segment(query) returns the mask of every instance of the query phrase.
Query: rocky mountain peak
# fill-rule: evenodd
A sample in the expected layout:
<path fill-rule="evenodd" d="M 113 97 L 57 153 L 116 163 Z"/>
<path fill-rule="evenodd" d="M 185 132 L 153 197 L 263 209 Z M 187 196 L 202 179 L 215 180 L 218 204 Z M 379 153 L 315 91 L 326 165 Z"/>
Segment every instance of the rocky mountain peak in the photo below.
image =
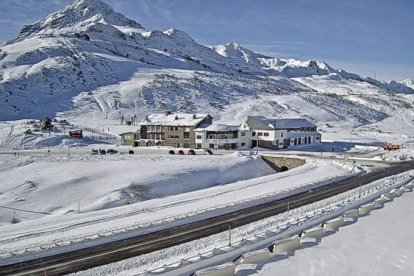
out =
<path fill-rule="evenodd" d="M 52 14 L 32 24 L 23 26 L 19 34 L 17 39 L 23 39 L 30 36 L 38 34 L 58 34 L 82 31 L 92 25 L 99 24 L 122 26 L 127 26 L 135 28 L 143 28 L 141 25 L 134 21 L 129 19 L 113 10 L 114 9 L 101 0 L 76 0 L 63 9 Z"/>

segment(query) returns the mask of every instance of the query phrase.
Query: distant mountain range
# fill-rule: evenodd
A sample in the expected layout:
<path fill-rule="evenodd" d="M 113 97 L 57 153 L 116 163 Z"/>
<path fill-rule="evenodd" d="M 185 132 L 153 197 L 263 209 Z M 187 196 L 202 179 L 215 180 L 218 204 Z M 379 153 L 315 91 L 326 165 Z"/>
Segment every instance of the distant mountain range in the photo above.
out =
<path fill-rule="evenodd" d="M 22 28 L 17 38 L 3 44 L 0 48 L 0 120 L 7 120 L 50 116 L 83 118 L 83 120 L 117 119 L 121 116 L 135 116 L 142 117 L 153 112 L 177 111 L 184 112 L 208 112 L 217 118 L 227 121 L 241 120 L 244 116 L 257 114 L 276 117 L 304 117 L 319 123 L 344 122 L 352 126 L 371 124 L 393 116 L 405 117 L 412 114 L 414 87 L 413 80 L 384 82 L 333 68 L 324 62 L 312 60 L 302 61 L 291 59 L 280 59 L 259 54 L 234 43 L 209 47 L 199 44 L 183 31 L 172 29 L 161 31 L 148 29 L 118 13 L 101 0 L 76 0 L 65 8 Z"/>

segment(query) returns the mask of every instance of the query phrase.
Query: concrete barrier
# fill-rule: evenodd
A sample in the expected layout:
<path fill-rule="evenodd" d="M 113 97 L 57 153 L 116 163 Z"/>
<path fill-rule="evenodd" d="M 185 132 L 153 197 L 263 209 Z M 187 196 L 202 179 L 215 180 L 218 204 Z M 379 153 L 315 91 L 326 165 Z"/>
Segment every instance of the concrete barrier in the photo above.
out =
<path fill-rule="evenodd" d="M 359 217 L 359 210 L 357 209 L 350 209 L 352 210 L 345 211 L 342 216 L 344 218 L 355 218 Z"/>
<path fill-rule="evenodd" d="M 384 199 L 384 201 L 385 199 L 387 203 L 388 202 L 392 201 L 392 199 L 383 194 L 383 196 L 382 194 L 380 198 Z"/>
<path fill-rule="evenodd" d="M 264 248 L 266 249 L 263 249 L 251 252 L 246 253 L 241 255 L 241 257 L 236 260 L 235 263 L 241 263 L 252 264 L 264 261 L 271 258 L 272 257 L 272 253 L 270 252 L 268 248 Z"/>
<path fill-rule="evenodd" d="M 410 185 L 405 185 L 400 188 L 403 188 L 405 192 L 412 192 L 413 191 L 413 187 Z"/>
<path fill-rule="evenodd" d="M 197 276 L 224 276 L 235 275 L 235 267 L 233 263 L 227 263 L 220 265 L 203 269 L 195 272 L 194 275 Z"/>
<path fill-rule="evenodd" d="M 325 229 L 321 227 L 316 227 L 311 229 L 303 230 L 299 235 L 299 237 L 304 238 L 315 238 L 323 235 Z"/>
<path fill-rule="evenodd" d="M 384 197 L 379 197 L 381 198 L 377 198 L 374 202 L 374 203 L 379 205 L 381 206 L 385 204 L 385 203 L 390 201 L 388 198 Z"/>
<path fill-rule="evenodd" d="M 414 183 L 412 182 L 407 184 L 406 183 L 405 187 L 408 188 L 414 189 Z"/>
<path fill-rule="evenodd" d="M 398 189 L 394 189 L 389 192 L 396 195 L 393 197 L 398 197 L 402 195 L 401 191 L 400 193 Z"/>
<path fill-rule="evenodd" d="M 329 220 L 331 221 L 326 221 L 322 223 L 322 228 L 324 228 L 326 230 L 337 230 L 337 229 L 345 224 L 344 218 L 336 218 L 338 219 Z"/>
<path fill-rule="evenodd" d="M 241 265 L 237 265 L 235 269 L 235 276 L 247 276 L 258 273 L 257 272 L 257 265 L 255 264 L 239 264 Z"/>
<path fill-rule="evenodd" d="M 299 237 L 294 237 L 286 239 L 276 241 L 270 246 L 269 247 L 269 251 L 272 253 L 279 253 L 291 251 L 298 249 L 301 247 L 301 242 L 300 244 L 301 238 Z"/>
<path fill-rule="evenodd" d="M 404 195 L 405 189 L 401 188 L 400 188 L 395 191 L 398 196 L 401 196 L 403 193 Z"/>
<path fill-rule="evenodd" d="M 359 207 L 359 211 L 361 216 L 364 215 L 366 215 L 370 213 L 370 211 L 375 210 L 373 209 L 379 208 L 377 207 L 379 206 L 374 203 L 368 203 L 370 204 L 363 205 Z"/>
<path fill-rule="evenodd" d="M 390 191 L 390 192 L 384 194 L 381 196 L 389 198 L 391 200 L 396 197 L 397 197 L 397 195 L 394 191 Z"/>

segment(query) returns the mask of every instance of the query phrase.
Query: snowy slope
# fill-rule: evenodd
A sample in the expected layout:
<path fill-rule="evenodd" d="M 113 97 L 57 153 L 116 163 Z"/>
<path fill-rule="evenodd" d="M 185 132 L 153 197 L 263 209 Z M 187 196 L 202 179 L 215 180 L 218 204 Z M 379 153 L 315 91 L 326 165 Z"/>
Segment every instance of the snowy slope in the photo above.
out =
<path fill-rule="evenodd" d="M 346 118 L 353 124 L 357 125 L 380 121 L 385 117 L 396 116 L 394 110 L 407 110 L 411 108 L 412 98 L 403 98 L 401 104 L 386 99 L 395 95 L 389 92 L 414 93 L 409 83 L 381 82 L 349 73 L 341 69 L 334 69 L 324 62 L 274 58 L 255 53 L 235 43 L 207 47 L 199 44 L 183 31 L 172 29 L 162 31 L 148 29 L 116 12 L 101 0 L 77 0 L 66 7 L 30 25 L 24 26 L 17 38 L 4 44 L 0 49 L 0 119 L 37 118 L 47 116 L 72 117 L 87 124 L 102 118 L 119 122 L 120 115 L 141 117 L 153 112 L 175 111 L 188 112 L 207 111 L 218 118 L 228 118 L 237 106 L 247 113 L 265 112 L 261 115 L 282 117 L 286 114 L 305 115 L 311 110 L 321 110 L 325 114 L 325 104 L 332 102 L 332 96 L 320 92 L 317 100 L 306 96 L 315 90 L 315 85 L 331 94 L 336 94 L 332 87 L 341 86 L 361 94 L 365 93 L 364 87 L 368 87 L 370 97 L 374 94 L 392 104 L 390 108 L 380 114 L 376 112 L 367 119 L 354 111 L 364 108 L 370 111 L 371 105 L 360 101 L 344 99 L 347 95 L 338 95 L 336 103 L 349 105 L 350 111 L 333 118 L 340 121 Z M 304 102 L 301 109 L 281 105 L 277 99 L 277 95 L 287 95 Z M 319 116 L 312 116 L 316 123 Z"/>
<path fill-rule="evenodd" d="M 370 215 L 359 219 L 357 223 L 342 228 L 335 234 L 325 237 L 315 245 L 295 252 L 294 256 L 275 262 L 266 263 L 258 274 L 264 276 L 272 276 L 277 271 L 279 275 L 373 275 L 410 275 L 414 274 L 414 268 L 412 260 L 414 256 L 413 250 L 414 242 L 410 235 L 414 227 L 410 219 L 414 210 L 414 193 L 407 193 L 401 197 L 388 204 L 383 208 L 374 212 Z"/>

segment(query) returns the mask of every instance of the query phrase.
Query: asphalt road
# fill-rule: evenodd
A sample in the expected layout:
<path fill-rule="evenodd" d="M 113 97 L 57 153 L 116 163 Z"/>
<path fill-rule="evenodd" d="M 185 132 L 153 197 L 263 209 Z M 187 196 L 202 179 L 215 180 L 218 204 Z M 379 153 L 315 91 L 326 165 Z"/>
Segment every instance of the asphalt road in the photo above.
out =
<path fill-rule="evenodd" d="M 86 269 L 118 261 L 176 245 L 228 230 L 229 226 L 233 228 L 247 224 L 261 219 L 279 214 L 291 209 L 297 208 L 370 183 L 376 180 L 410 170 L 414 168 L 414 161 L 392 164 L 387 168 L 381 168 L 366 174 L 350 179 L 334 183 L 306 192 L 234 212 L 225 215 L 170 228 L 164 230 L 84 249 L 10 265 L 0 266 L 0 275 L 61 275 Z"/>

